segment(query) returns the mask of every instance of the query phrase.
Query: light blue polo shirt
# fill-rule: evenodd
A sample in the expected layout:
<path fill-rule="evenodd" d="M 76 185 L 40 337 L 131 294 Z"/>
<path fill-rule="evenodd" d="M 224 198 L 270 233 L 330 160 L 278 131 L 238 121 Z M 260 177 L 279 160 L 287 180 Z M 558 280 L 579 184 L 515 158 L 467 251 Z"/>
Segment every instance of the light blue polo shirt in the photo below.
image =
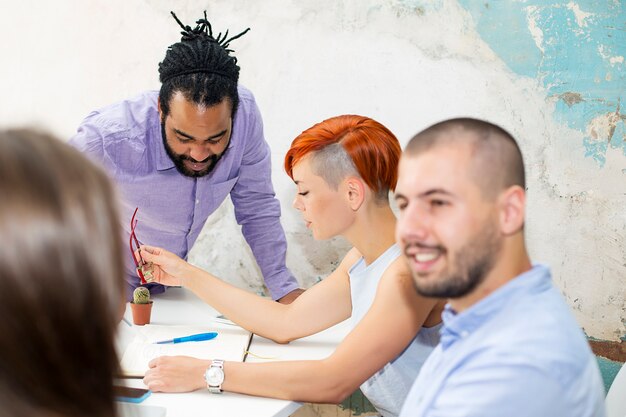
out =
<path fill-rule="evenodd" d="M 402 408 L 401 417 L 415 416 L 430 417 L 599 417 L 604 416 L 604 389 L 597 364 L 586 339 L 559 290 L 553 286 L 548 268 L 540 264 L 514 279 L 462 313 L 456 314 L 448 304 L 444 312 L 440 343 L 425 363 Z"/>

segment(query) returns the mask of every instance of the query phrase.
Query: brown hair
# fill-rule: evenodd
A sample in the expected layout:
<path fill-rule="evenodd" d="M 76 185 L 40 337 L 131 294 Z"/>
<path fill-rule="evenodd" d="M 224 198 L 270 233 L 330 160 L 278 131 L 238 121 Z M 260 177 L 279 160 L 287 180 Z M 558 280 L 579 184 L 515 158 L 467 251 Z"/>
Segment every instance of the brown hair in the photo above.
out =
<path fill-rule="evenodd" d="M 0 349 L 0 416 L 115 416 L 113 380 L 118 368 L 118 359 L 115 351 L 114 336 L 123 304 L 122 251 L 115 195 L 107 177 L 76 150 L 50 136 L 29 130 L 0 130 L 0 228 Z"/>
<path fill-rule="evenodd" d="M 505 189 L 514 185 L 525 188 L 526 184 L 523 158 L 520 148 L 513 136 L 507 131 L 499 126 L 484 120 L 469 118 L 455 118 L 436 123 L 415 135 L 409 142 L 405 148 L 405 153 L 409 156 L 416 156 L 438 146 L 470 145 L 472 152 L 472 174 L 485 196 L 492 198 Z"/>

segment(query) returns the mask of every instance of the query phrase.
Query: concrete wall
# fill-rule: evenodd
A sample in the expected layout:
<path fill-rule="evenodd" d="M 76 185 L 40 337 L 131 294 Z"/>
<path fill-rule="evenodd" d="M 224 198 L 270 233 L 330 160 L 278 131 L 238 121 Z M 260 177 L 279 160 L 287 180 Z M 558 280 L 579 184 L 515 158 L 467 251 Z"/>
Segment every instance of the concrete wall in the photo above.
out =
<path fill-rule="evenodd" d="M 626 142 L 625 116 L 620 106 L 625 90 L 626 7 L 618 0 L 599 1 L 343 0 L 188 1 L 142 0 L 60 0 L 52 2 L 2 0 L 0 19 L 0 126 L 36 123 L 67 139 L 90 110 L 144 90 L 158 88 L 157 67 L 167 46 L 179 39 L 177 26 L 168 14 L 172 7 L 183 21 L 191 23 L 206 8 L 215 29 L 235 32 L 251 26 L 251 32 L 231 44 L 242 68 L 241 81 L 255 92 L 264 117 L 266 136 L 273 150 L 273 180 L 283 208 L 283 223 L 289 239 L 288 264 L 306 287 L 330 273 L 347 249 L 345 241 L 314 242 L 291 205 L 295 189 L 281 169 L 283 155 L 294 136 L 314 123 L 336 114 L 353 113 L 370 116 L 389 126 L 404 144 L 416 131 L 444 118 L 464 115 L 485 118 L 502 125 L 519 139 L 527 162 L 529 185 L 528 242 L 534 260 L 552 265 L 554 275 L 588 335 L 614 341 L 625 335 Z M 229 201 L 212 217 L 191 255 L 191 260 L 238 285 L 261 293 L 259 273 L 232 215 Z"/>

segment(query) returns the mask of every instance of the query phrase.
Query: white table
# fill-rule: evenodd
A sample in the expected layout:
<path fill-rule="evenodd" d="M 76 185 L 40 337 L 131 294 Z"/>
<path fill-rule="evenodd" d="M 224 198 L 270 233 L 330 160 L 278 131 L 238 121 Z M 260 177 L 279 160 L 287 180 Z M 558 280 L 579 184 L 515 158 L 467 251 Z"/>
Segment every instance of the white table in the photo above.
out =
<path fill-rule="evenodd" d="M 178 394 L 166 393 L 153 393 L 141 404 L 166 407 L 168 416 L 181 417 L 221 416 L 228 417 L 270 416 L 283 417 L 289 416 L 302 405 L 298 402 L 250 396 L 232 393 L 211 394 L 203 389 L 195 392 Z M 350 330 L 347 321 L 318 334 L 283 345 L 278 344 L 254 334 L 249 351 L 261 357 L 270 357 L 272 361 L 279 360 L 322 359 L 332 353 L 337 345 Z M 189 291 L 181 288 L 169 288 L 165 293 L 154 296 L 151 324 L 182 325 L 205 324 L 220 314 Z M 129 386 L 144 387 L 141 379 L 127 379 L 123 381 Z M 245 362 L 263 362 L 267 360 L 249 355 Z M 124 317 L 132 323 L 130 308 L 128 303 Z"/>

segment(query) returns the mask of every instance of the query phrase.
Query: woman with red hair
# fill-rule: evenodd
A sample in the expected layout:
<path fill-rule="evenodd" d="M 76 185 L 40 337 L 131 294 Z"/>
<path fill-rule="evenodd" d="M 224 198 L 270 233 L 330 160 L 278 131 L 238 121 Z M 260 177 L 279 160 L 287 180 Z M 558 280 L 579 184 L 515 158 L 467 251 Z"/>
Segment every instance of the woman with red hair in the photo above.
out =
<path fill-rule="evenodd" d="M 388 195 L 395 187 L 401 149 L 397 139 L 386 127 L 368 117 L 345 115 L 326 120 L 306 130 L 294 140 L 285 158 L 285 169 L 298 187 L 294 205 L 317 240 L 342 235 L 354 246 L 332 274 L 306 291 L 291 304 L 285 305 L 255 295 L 235 287 L 159 248 L 144 245 L 143 257 L 155 265 L 154 275 L 157 281 L 166 285 L 181 285 L 188 288 L 234 322 L 256 334 L 283 343 L 319 332 L 350 317 L 354 327 L 332 355 L 324 360 L 271 362 L 255 364 L 204 360 L 186 357 L 165 357 L 154 359 L 143 381 L 154 391 L 188 391 L 218 385 L 219 390 L 308 402 L 339 403 L 359 387 L 383 416 L 398 416 L 402 404 L 423 362 L 437 342 L 443 301 L 423 298 L 415 292 L 411 276 L 394 238 L 396 218 L 390 206 Z"/>

